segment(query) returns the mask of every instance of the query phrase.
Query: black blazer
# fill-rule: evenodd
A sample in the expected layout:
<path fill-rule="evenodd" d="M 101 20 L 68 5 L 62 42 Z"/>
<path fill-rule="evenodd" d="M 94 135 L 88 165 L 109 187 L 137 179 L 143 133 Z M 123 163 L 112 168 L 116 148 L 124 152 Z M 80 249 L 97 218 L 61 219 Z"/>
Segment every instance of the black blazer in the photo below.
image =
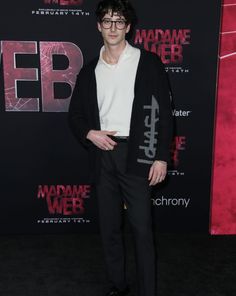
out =
<path fill-rule="evenodd" d="M 171 98 L 168 80 L 164 67 L 160 59 L 157 55 L 141 50 L 141 54 L 137 70 L 134 93 L 135 94 L 132 108 L 129 139 L 128 146 L 127 171 L 135 175 L 144 177 L 148 176 L 149 169 L 154 160 L 163 160 L 168 162 L 170 158 L 170 147 L 172 139 L 172 121 Z M 78 75 L 76 83 L 70 103 L 68 116 L 70 128 L 75 136 L 84 146 L 88 148 L 91 170 L 91 181 L 98 179 L 100 168 L 100 149 L 96 147 L 93 143 L 86 139 L 87 134 L 91 129 L 100 130 L 100 123 L 97 99 L 95 69 L 98 61 L 98 57 L 82 68 Z"/>

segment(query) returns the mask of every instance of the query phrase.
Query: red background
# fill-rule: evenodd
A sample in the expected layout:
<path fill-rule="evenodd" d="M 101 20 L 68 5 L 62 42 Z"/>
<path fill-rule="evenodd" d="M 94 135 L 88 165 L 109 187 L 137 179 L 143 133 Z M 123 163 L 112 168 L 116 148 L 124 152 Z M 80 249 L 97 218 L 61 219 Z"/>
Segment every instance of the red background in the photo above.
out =
<path fill-rule="evenodd" d="M 236 157 L 235 155 L 236 147 L 236 85 L 235 80 L 236 72 L 236 0 L 225 0 L 223 2 L 221 36 L 221 40 L 219 56 L 219 70 L 218 91 L 216 123 L 215 146 L 214 156 L 212 202 L 211 227 L 211 234 L 236 234 L 236 195 L 235 191 L 236 175 Z"/>

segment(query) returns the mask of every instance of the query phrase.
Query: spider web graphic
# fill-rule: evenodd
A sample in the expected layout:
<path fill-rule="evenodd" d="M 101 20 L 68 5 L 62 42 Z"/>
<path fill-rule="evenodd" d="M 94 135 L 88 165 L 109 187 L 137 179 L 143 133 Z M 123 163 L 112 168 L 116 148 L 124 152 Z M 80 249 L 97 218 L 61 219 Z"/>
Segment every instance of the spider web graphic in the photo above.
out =
<path fill-rule="evenodd" d="M 5 91 L 6 100 L 6 110 L 9 111 L 36 111 L 38 110 L 34 110 L 33 106 L 35 106 L 35 99 L 37 98 L 26 98 L 28 99 L 22 98 L 17 98 L 13 104 L 12 99 L 15 95 L 15 86 L 11 88 L 7 88 Z M 30 107 L 31 105 L 32 107 L 32 108 Z"/>
<path fill-rule="evenodd" d="M 221 35 L 221 39 L 220 54 L 218 58 L 223 59 L 234 56 L 236 53 L 236 25 L 235 21 L 236 9 L 236 0 L 225 0 L 223 6 L 223 11 L 222 26 L 220 34 Z"/>
<path fill-rule="evenodd" d="M 68 109 L 69 102 L 75 83 L 76 77 L 83 64 L 83 56 L 81 50 L 76 44 L 68 42 L 39 42 L 39 53 L 41 76 L 39 79 L 39 69 L 35 68 L 16 68 L 16 55 L 19 54 L 24 55 L 37 54 L 37 41 L 3 41 L 2 45 L 3 53 L 4 74 L 5 92 L 5 111 L 31 111 L 40 112 L 39 101 L 40 98 L 19 98 L 17 92 L 17 81 L 39 81 L 41 78 L 41 87 L 42 111 L 49 112 L 66 112 Z M 69 85 L 71 89 L 70 96 L 63 98 L 55 98 L 54 89 L 54 83 L 56 82 Z M 53 56 L 61 54 L 67 62 L 67 66 L 62 69 L 56 71 L 53 67 Z"/>
<path fill-rule="evenodd" d="M 15 64 L 16 64 L 15 58 L 16 54 L 37 54 L 37 46 L 36 42 L 32 41 L 27 42 L 21 41 L 2 41 L 3 60 L 4 72 L 5 96 L 5 107 L 6 111 L 39 111 L 39 102 L 37 98 L 19 98 L 17 94 L 17 81 L 38 81 L 38 69 L 16 68 Z"/>
<path fill-rule="evenodd" d="M 67 51 L 64 44 L 61 42 L 43 42 L 43 44 L 41 52 L 41 61 L 40 59 L 42 69 L 40 74 L 44 77 L 46 73 L 51 72 L 52 68 L 52 59 L 49 58 L 53 56 L 54 55 L 61 55 L 68 56 Z M 65 74 L 62 76 L 67 79 L 68 83 L 69 83 L 74 86 L 75 83 L 74 78 L 74 73 L 73 68 L 70 64 L 68 68 L 69 71 Z"/>
<path fill-rule="evenodd" d="M 69 100 L 71 96 L 75 83 L 77 75 L 82 66 L 83 62 L 83 58 L 81 50 L 75 44 L 66 42 L 40 42 L 40 51 L 41 71 L 42 91 L 43 111 L 50 112 L 65 112 L 68 110 Z M 66 98 L 60 99 L 54 97 L 54 82 L 69 84 L 71 88 L 71 92 L 70 96 Z M 53 55 L 60 55 L 64 56 L 68 60 L 68 64 L 66 69 L 58 70 L 53 69 Z"/>

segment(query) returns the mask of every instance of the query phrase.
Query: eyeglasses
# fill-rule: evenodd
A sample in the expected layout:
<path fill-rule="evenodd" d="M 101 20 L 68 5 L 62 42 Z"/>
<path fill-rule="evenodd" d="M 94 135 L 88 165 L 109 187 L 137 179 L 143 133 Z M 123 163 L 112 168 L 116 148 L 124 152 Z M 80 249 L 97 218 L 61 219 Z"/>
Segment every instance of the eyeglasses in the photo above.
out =
<path fill-rule="evenodd" d="M 114 21 L 107 19 L 103 19 L 101 22 L 101 26 L 105 29 L 110 29 L 113 25 L 114 22 L 116 28 L 120 30 L 122 30 L 126 27 L 126 23 L 128 23 L 124 20 L 118 20 Z"/>

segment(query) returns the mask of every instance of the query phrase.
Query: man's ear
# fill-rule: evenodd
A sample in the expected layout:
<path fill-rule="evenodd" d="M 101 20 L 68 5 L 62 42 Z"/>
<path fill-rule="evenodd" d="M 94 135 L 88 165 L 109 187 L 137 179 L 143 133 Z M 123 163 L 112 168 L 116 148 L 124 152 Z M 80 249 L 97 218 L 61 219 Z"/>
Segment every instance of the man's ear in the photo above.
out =
<path fill-rule="evenodd" d="M 126 34 L 130 31 L 131 25 L 132 24 L 128 24 L 126 28 Z"/>
<path fill-rule="evenodd" d="M 97 27 L 100 32 L 101 32 L 101 25 L 98 21 L 97 23 Z"/>

